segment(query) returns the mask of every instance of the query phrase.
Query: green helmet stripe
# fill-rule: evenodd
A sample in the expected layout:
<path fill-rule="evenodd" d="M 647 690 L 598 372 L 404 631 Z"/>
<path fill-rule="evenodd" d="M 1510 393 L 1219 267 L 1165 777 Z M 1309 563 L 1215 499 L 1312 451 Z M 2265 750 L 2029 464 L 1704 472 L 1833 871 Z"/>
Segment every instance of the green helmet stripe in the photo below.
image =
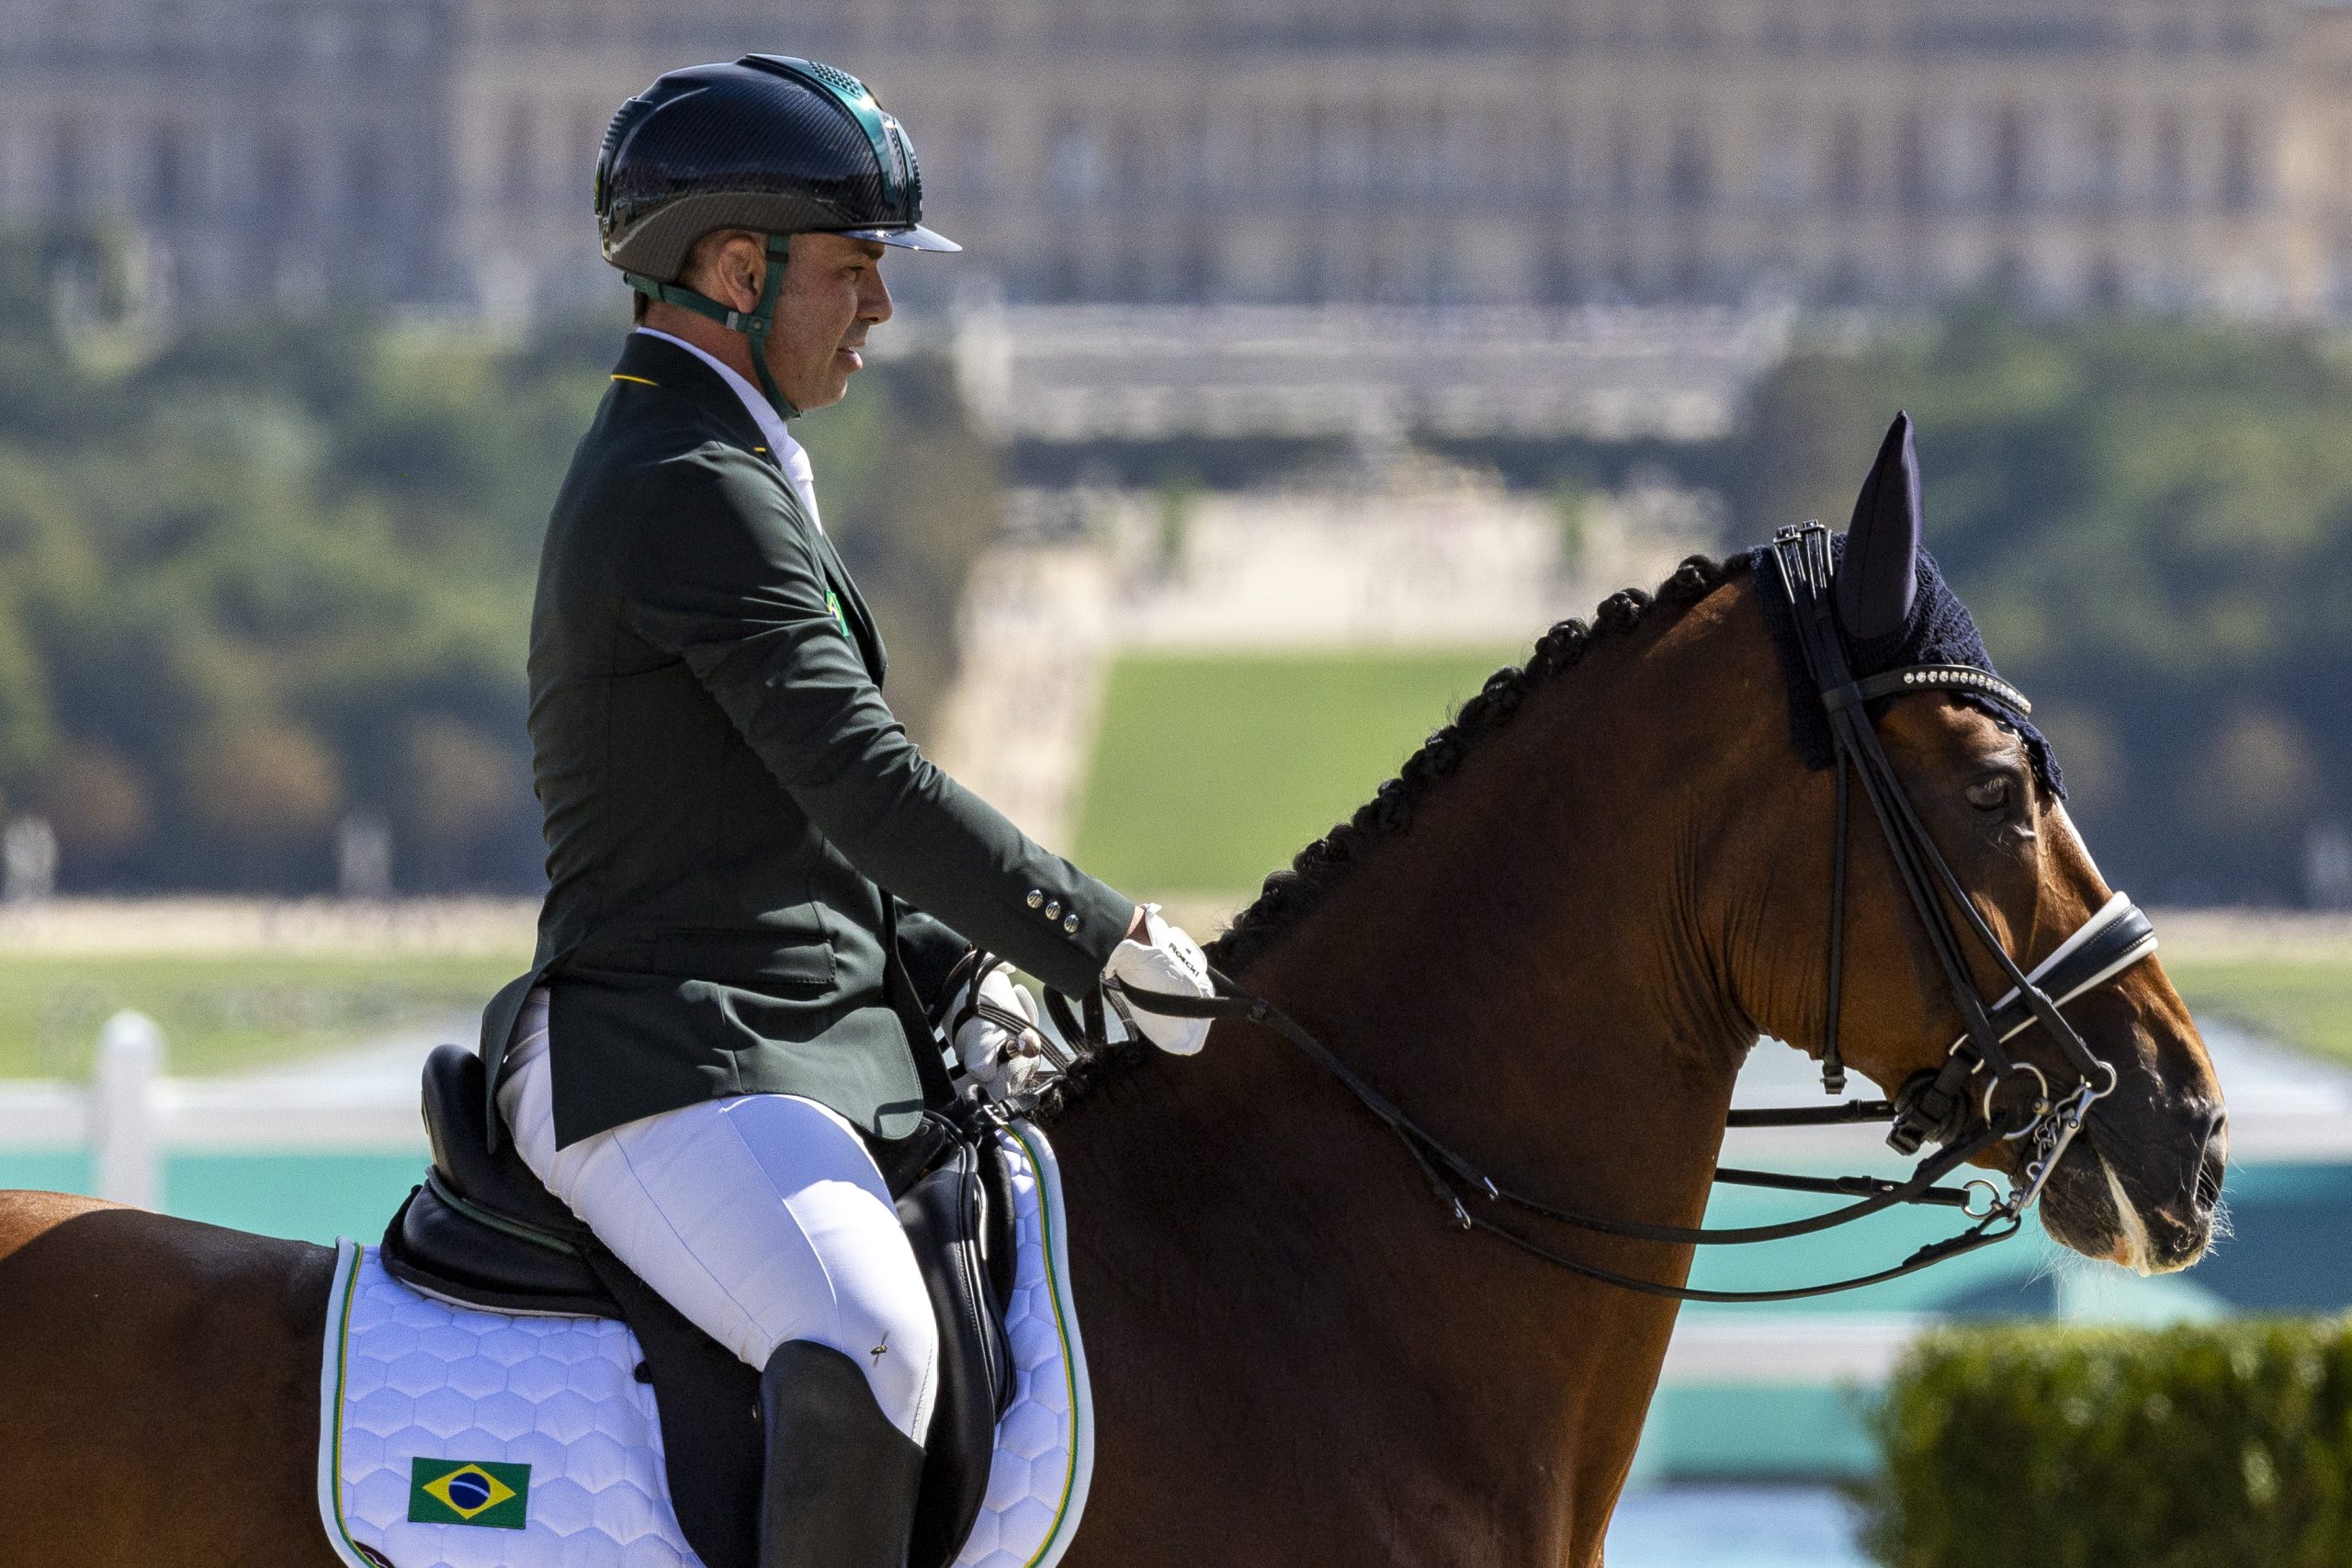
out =
<path fill-rule="evenodd" d="M 781 69 L 830 96 L 852 116 L 867 135 L 876 153 L 887 199 L 895 202 L 904 201 L 907 174 L 911 172 L 911 150 L 902 157 L 898 151 L 904 141 L 891 134 L 894 126 L 861 80 L 838 68 L 797 57 L 762 54 L 750 57 Z"/>

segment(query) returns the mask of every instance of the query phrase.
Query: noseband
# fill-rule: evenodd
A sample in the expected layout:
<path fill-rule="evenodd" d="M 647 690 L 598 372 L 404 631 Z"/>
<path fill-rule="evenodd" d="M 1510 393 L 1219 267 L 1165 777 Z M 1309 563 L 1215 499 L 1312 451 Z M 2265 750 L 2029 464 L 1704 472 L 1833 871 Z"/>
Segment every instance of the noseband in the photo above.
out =
<path fill-rule="evenodd" d="M 1278 1008 L 1213 972 L 1220 995 L 1204 998 L 1114 989 L 1113 998 L 1161 1015 L 1250 1021 L 1290 1041 L 1398 1137 L 1458 1227 L 1487 1232 L 1538 1258 L 1586 1278 L 1657 1297 L 1720 1303 L 1759 1303 L 1820 1296 L 1894 1280 L 2016 1235 L 2095 1102 L 2116 1089 L 2117 1069 L 2093 1054 L 2060 1009 L 2153 953 L 2157 942 L 2147 916 L 2119 892 L 2028 974 L 2007 951 L 1934 842 L 1879 741 L 1870 705 L 1911 694 L 1959 693 L 2024 719 L 2031 706 L 2016 689 L 1977 667 L 1934 662 L 1855 679 L 1830 604 L 1833 568 L 1826 529 L 1814 522 L 1781 530 L 1774 542 L 1775 579 L 1790 607 L 1809 676 L 1833 739 L 1836 799 L 1825 1021 L 1820 1054 L 1826 1091 L 1836 1097 L 1846 1089 L 1839 1043 L 1849 808 L 1853 780 L 1859 780 L 1964 1027 L 1939 1066 L 1917 1073 L 1893 1100 L 1843 1100 L 1834 1105 L 1732 1111 L 1730 1128 L 1891 1122 L 1888 1145 L 1908 1157 L 1937 1143 L 1901 1182 L 1872 1177 L 1825 1178 L 1718 1167 L 1715 1182 L 1854 1198 L 1847 1206 L 1777 1224 L 1688 1228 L 1593 1216 L 1505 1190 L 1400 1110 Z M 1954 1207 L 1973 1223 L 1962 1233 L 1923 1246 L 1899 1264 L 1865 1275 L 1797 1288 L 1736 1292 L 1689 1288 L 1620 1273 L 1561 1253 L 1490 1216 L 1500 1208 L 1603 1235 L 1678 1245 L 1747 1245 L 1815 1234 L 1905 1204 Z M 2030 1141 L 2006 1196 L 1987 1179 L 1937 1185 L 1966 1161 L 2004 1141 Z M 2052 1039 L 2076 1078 L 2055 1094 L 2041 1069 L 2009 1054 L 2010 1042 L 2038 1027 Z M 1973 937 L 2010 983 L 2005 995 L 1986 1005 L 1970 973 L 1962 940 Z M 1046 1000 L 1066 1037 L 1100 1050 L 1105 1042 L 1099 1005 L 1080 1023 L 1057 995 Z"/>

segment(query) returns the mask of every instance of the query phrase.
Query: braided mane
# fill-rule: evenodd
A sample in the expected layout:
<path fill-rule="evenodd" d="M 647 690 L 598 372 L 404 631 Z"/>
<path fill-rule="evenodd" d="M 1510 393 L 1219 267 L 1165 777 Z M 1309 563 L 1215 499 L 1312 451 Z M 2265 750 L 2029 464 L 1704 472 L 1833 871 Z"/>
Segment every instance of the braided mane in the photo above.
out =
<path fill-rule="evenodd" d="M 1415 809 L 1439 780 L 1453 773 L 1481 739 L 1503 728 L 1518 712 L 1531 692 L 1577 666 L 1592 641 L 1628 634 L 1650 622 L 1662 608 L 1679 613 L 1751 568 L 1744 553 L 1721 562 L 1700 555 L 1688 558 L 1654 594 L 1629 587 L 1600 603 L 1589 626 L 1575 618 L 1557 623 L 1539 639 L 1525 665 L 1499 670 L 1352 817 L 1299 852 L 1289 867 L 1269 874 L 1259 896 L 1204 951 L 1213 964 L 1230 974 L 1256 961 L 1317 908 L 1371 848 L 1408 829 Z M 1077 1061 L 1044 1092 L 1036 1115 L 1049 1121 L 1116 1071 L 1142 1060 L 1146 1048 L 1131 1043 Z"/>

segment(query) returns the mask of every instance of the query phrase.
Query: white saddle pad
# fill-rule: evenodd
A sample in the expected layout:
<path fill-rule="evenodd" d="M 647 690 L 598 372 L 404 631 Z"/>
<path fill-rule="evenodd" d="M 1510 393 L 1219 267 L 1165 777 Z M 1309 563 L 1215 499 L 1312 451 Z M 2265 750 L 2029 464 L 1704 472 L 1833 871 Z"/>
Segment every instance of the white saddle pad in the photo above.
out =
<path fill-rule="evenodd" d="M 661 1428 L 652 1389 L 634 1377 L 640 1353 L 626 1325 L 598 1318 L 490 1313 L 425 1296 L 389 1276 L 374 1250 L 345 1240 L 339 1247 L 323 1358 L 319 1500 L 328 1539 L 349 1568 L 702 1568 L 680 1530 L 667 1492 Z M 1018 1239 L 1016 1281 L 1006 1320 L 1017 1380 L 1013 1400 L 1000 1422 L 985 1501 L 957 1568 L 1052 1568 L 1074 1534 L 1091 1479 L 1092 1426 L 1088 1377 L 1069 1283 L 1063 1197 L 1055 1156 L 1041 1133 L 1023 1122 L 999 1134 L 1012 1171 Z"/>

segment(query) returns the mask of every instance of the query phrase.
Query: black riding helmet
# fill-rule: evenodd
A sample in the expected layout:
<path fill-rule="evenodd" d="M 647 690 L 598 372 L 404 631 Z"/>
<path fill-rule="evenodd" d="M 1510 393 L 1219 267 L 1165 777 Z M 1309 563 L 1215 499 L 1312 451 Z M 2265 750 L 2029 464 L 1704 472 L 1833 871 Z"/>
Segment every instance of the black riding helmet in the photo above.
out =
<path fill-rule="evenodd" d="M 910 137 L 857 78 L 831 66 L 793 57 L 752 53 L 735 62 L 699 65 L 668 73 L 619 108 L 607 130 L 596 168 L 594 199 L 605 256 L 638 291 L 713 319 L 751 338 L 752 364 L 764 394 L 787 417 L 796 413 L 774 384 L 763 355 L 791 233 L 826 231 L 910 249 L 953 252 L 962 247 L 921 224 L 921 177 Z M 675 281 L 695 240 L 722 228 L 766 233 L 769 264 L 759 300 L 748 313 L 734 310 Z"/>

